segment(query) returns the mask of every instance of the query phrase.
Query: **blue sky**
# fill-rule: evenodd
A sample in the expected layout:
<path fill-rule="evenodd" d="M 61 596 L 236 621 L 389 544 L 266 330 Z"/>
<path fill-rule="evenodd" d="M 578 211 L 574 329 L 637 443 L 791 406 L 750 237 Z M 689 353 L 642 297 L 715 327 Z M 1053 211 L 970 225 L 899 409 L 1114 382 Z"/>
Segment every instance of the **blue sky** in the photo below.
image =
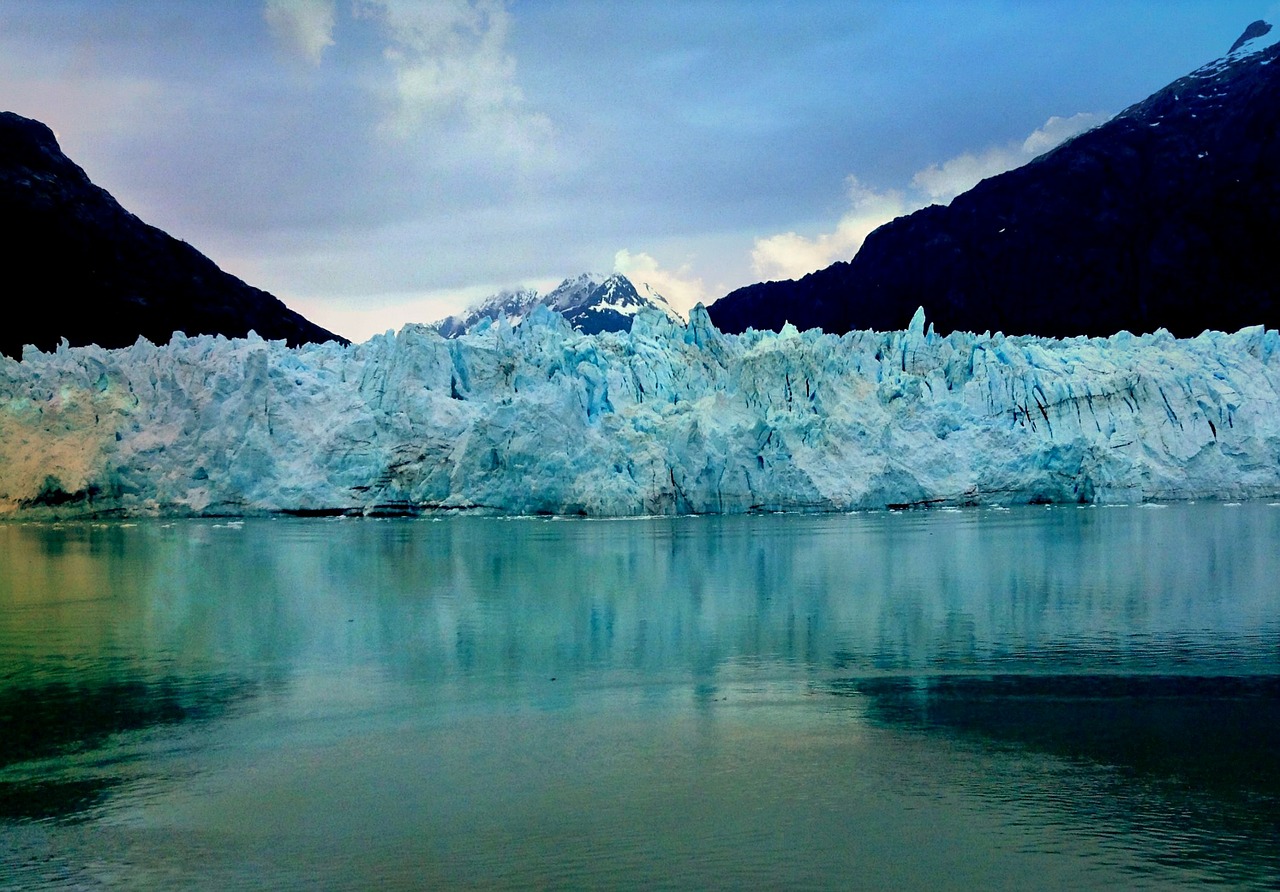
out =
<path fill-rule="evenodd" d="M 757 280 L 795 276 L 852 255 L 866 231 L 896 215 L 939 201 L 1102 120 L 1225 51 L 1251 20 L 1280 21 L 1280 2 L 1214 0 L 793 2 L 490 2 L 486 0 L 248 0 L 216 4 L 197 0 L 34 0 L 0 3 L 0 107 L 43 120 L 55 130 L 65 151 L 130 211 L 198 247 L 229 271 L 274 293 L 315 321 L 358 340 L 407 322 L 430 321 L 505 287 L 545 287 L 583 271 L 620 271 L 652 284 L 683 308 Z"/>

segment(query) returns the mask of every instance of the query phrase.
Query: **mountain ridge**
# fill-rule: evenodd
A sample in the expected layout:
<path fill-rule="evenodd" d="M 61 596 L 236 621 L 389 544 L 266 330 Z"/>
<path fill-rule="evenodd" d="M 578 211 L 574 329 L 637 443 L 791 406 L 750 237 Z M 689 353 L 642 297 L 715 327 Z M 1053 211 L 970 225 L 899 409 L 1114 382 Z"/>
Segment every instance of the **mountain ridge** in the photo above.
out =
<path fill-rule="evenodd" d="M 1057 337 L 1165 330 L 1188 337 L 1207 329 L 1231 331 L 1253 324 L 1280 326 L 1280 294 L 1269 258 L 1280 235 L 1280 73 L 1280 45 L 1255 22 L 1251 40 L 1019 168 L 988 178 L 946 206 L 932 205 L 890 222 L 871 233 L 855 256 L 793 281 L 759 283 L 733 291 L 707 308 L 721 330 L 779 329 L 785 322 L 837 332 L 863 328 L 893 330 L 905 326 L 920 306 L 939 331 L 989 331 Z"/>
<path fill-rule="evenodd" d="M 28 343 L 47 353 L 65 339 L 72 345 L 129 346 L 141 336 L 157 343 L 167 342 L 174 332 L 242 337 L 252 330 L 267 339 L 283 339 L 291 345 L 345 339 L 309 321 L 275 297 L 227 273 L 193 247 L 132 215 L 63 153 L 49 126 L 8 111 L 0 113 L 0 217 L 9 223 L 9 232 L 0 243 L 0 265 L 12 302 L 26 305 L 21 322 L 12 315 L 0 336 L 0 353 L 17 358 Z"/>
<path fill-rule="evenodd" d="M 655 308 L 674 321 L 683 322 L 683 316 L 646 283 L 641 283 L 645 295 L 624 275 L 617 273 L 609 275 L 583 273 L 566 279 L 544 296 L 533 289 L 504 290 L 470 307 L 460 315 L 451 315 L 429 325 L 444 336 L 452 338 L 466 333 L 488 320 L 492 323 L 504 318 L 509 324 L 518 324 L 537 306 L 541 305 L 563 316 L 575 330 L 589 335 L 609 331 L 629 331 L 635 315 L 645 308 Z"/>

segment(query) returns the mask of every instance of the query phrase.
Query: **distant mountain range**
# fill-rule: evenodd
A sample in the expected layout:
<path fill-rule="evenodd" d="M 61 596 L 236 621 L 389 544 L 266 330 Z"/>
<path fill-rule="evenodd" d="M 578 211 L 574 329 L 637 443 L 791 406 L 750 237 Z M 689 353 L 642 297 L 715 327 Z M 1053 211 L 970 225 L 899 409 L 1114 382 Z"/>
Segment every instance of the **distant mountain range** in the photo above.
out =
<path fill-rule="evenodd" d="M 647 307 L 656 308 L 671 318 L 683 322 L 683 317 L 660 295 L 647 285 L 641 284 L 642 294 L 631 281 L 621 274 L 603 275 L 586 273 L 565 281 L 544 296 L 531 289 L 503 291 L 485 300 L 459 316 L 450 316 L 432 324 L 445 337 L 456 337 L 466 333 L 486 320 L 494 321 L 504 319 L 513 324 L 520 322 L 537 306 L 544 306 L 563 315 L 576 330 L 589 334 L 611 331 L 629 331 L 635 314 Z"/>
<path fill-rule="evenodd" d="M 10 308 L 0 331 L 0 353 L 18 358 L 25 343 L 49 352 L 64 337 L 73 345 L 129 346 L 141 335 L 156 343 L 167 343 L 173 332 L 243 336 L 251 330 L 268 339 L 285 339 L 290 345 L 344 339 L 312 323 L 269 294 L 225 272 L 191 246 L 138 219 L 88 178 L 84 171 L 63 154 L 51 130 L 42 123 L 8 112 L 0 112 L 0 217 L 7 225 L 0 243 L 0 264 Z"/>
<path fill-rule="evenodd" d="M 1224 56 L 1022 167 L 988 179 L 944 206 L 932 206 L 890 222 L 869 235 L 856 256 L 794 281 L 758 283 L 727 294 L 708 309 L 720 330 L 780 329 L 785 322 L 832 331 L 904 329 L 919 306 L 936 329 L 1060 336 L 1168 329 L 1180 337 L 1259 324 L 1280 328 L 1280 282 L 1274 261 L 1280 240 L 1280 64 L 1280 46 L 1270 25 L 1256 21 Z M 11 310 L 0 332 L 0 353 L 17 357 L 28 342 L 47 352 L 64 337 L 73 345 L 129 346 L 140 336 L 166 343 L 173 332 L 243 336 L 250 331 L 293 344 L 344 339 L 312 323 L 272 296 L 223 271 L 194 248 L 135 218 L 64 155 L 48 126 L 9 112 L 0 112 L 0 218 L 7 222 L 0 258 Z M 536 305 L 548 306 L 584 333 L 626 330 L 645 305 L 682 318 L 659 294 L 620 275 L 583 274 L 542 295 L 530 290 L 506 291 L 434 325 L 444 336 L 457 336 L 490 319 L 522 320 Z"/>
<path fill-rule="evenodd" d="M 1145 333 L 1163 327 L 1180 336 L 1193 336 L 1205 329 L 1232 331 L 1254 323 L 1280 328 L 1280 282 L 1276 261 L 1280 247 L 1280 63 L 1280 47 L 1266 22 L 1255 22 L 1224 57 L 1191 73 L 1098 127 L 1080 135 L 1021 168 L 985 180 L 944 207 L 934 205 L 888 223 L 869 235 L 855 257 L 793 281 L 760 283 L 734 291 L 709 307 L 710 317 L 721 330 L 778 329 L 786 322 L 840 333 L 853 329 L 902 330 L 920 306 L 939 332 L 962 330 L 1050 336 L 1107 335 L 1122 330 Z"/>

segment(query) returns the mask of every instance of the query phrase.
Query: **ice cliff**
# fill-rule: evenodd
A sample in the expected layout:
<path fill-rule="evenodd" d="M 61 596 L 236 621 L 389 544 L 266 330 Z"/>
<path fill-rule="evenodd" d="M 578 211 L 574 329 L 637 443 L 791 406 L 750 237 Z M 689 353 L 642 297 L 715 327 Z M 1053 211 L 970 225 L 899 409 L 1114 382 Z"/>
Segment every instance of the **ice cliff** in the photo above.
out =
<path fill-rule="evenodd" d="M 359 345 L 322 344 L 291 348 L 278 341 L 175 336 L 166 346 L 140 341 L 127 349 L 67 348 L 0 361 L 0 512 L 65 516 L 90 513 L 409 513 L 438 510 L 607 515 L 764 510 L 838 510 L 916 504 L 1095 502 L 1270 496 L 1280 492 L 1280 334 L 1260 327 L 1177 340 L 1168 334 L 1063 340 L 925 331 L 922 313 L 900 332 L 720 333 L 699 306 L 684 326 L 653 310 L 638 315 L 631 331 L 584 336 L 544 307 L 515 328 L 500 321 L 453 340 L 414 324 Z"/>

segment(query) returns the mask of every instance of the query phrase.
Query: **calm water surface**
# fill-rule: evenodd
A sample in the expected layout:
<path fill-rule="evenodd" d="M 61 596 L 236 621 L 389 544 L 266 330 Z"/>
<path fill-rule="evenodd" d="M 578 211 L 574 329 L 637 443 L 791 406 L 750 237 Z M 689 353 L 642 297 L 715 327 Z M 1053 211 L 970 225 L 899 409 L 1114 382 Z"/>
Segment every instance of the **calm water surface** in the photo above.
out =
<path fill-rule="evenodd" d="M 1202 504 L 1152 508 L 1070 508 L 608 521 L 516 520 L 274 520 L 0 525 L 0 887 L 29 889 L 686 888 L 974 889 L 1273 888 L 1280 884 L 1280 506 Z"/>

